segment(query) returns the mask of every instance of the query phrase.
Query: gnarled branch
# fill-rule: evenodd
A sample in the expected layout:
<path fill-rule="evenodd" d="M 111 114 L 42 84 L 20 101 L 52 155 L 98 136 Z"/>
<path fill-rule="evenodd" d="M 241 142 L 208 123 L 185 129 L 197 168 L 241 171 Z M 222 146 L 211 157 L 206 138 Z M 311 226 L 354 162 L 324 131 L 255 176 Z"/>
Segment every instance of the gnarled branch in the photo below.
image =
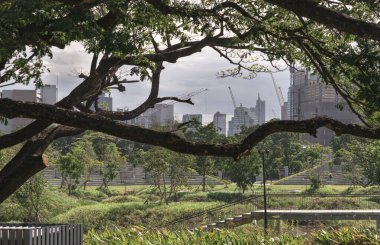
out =
<path fill-rule="evenodd" d="M 212 155 L 230 157 L 238 159 L 249 151 L 267 136 L 277 132 L 290 132 L 307 133 L 315 136 L 318 128 L 325 127 L 330 129 L 339 135 L 346 134 L 374 139 L 380 139 L 380 128 L 370 128 L 352 124 L 345 124 L 331 118 L 325 117 L 316 117 L 311 119 L 299 121 L 284 120 L 278 121 L 272 121 L 260 126 L 240 143 L 219 145 L 212 144 L 191 142 L 173 133 L 167 132 L 160 132 L 123 123 L 98 115 L 68 110 L 51 105 L 26 102 L 20 102 L 7 99 L 0 99 L 0 112 L 3 116 L 10 117 L 17 117 L 40 118 L 61 124 L 74 127 L 102 132 L 118 137 L 139 142 L 164 147 L 179 152 L 200 155 Z"/>

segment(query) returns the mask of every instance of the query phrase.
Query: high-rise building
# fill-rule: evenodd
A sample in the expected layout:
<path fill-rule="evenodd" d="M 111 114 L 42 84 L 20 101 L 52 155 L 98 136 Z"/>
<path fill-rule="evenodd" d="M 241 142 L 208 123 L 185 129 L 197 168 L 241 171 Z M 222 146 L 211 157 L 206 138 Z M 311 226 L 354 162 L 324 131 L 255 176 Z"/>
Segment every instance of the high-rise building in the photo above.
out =
<path fill-rule="evenodd" d="M 213 120 L 214 125 L 216 130 L 219 134 L 226 135 L 226 114 L 218 112 L 217 111 L 214 115 Z"/>
<path fill-rule="evenodd" d="M 265 122 L 265 100 L 261 100 L 259 93 L 258 95 L 258 99 L 256 101 L 256 105 L 253 109 L 255 113 L 255 117 L 256 121 L 255 124 L 264 124 Z"/>
<path fill-rule="evenodd" d="M 52 85 L 46 84 L 41 88 L 39 89 L 39 93 L 37 93 L 37 96 L 40 96 L 40 101 L 45 104 L 49 104 L 52 105 L 56 103 L 58 99 L 58 90 L 56 86 L 57 85 Z"/>
<path fill-rule="evenodd" d="M 192 120 L 195 120 L 201 124 L 202 124 L 202 114 L 184 114 L 182 118 L 182 121 L 183 123 L 188 122 Z"/>
<path fill-rule="evenodd" d="M 235 108 L 234 112 L 234 116 L 232 117 L 231 121 L 228 122 L 228 136 L 232 136 L 241 132 L 241 128 L 242 126 L 249 127 L 256 125 L 265 123 L 265 100 L 261 99 L 259 94 L 258 93 L 258 98 L 256 101 L 256 105 L 257 106 L 248 108 L 241 105 L 240 106 Z"/>
<path fill-rule="evenodd" d="M 256 120 L 254 108 L 250 108 L 244 107 L 241 104 L 240 106 L 235 108 L 234 112 L 234 116 L 232 117 L 231 121 L 228 122 L 228 136 L 232 136 L 241 132 L 241 127 L 244 126 L 249 127 L 254 125 Z"/>
<path fill-rule="evenodd" d="M 297 70 L 293 68 L 291 70 L 291 82 L 288 94 L 289 116 L 289 120 L 300 120 L 309 119 L 316 116 L 328 116 L 345 123 L 352 123 L 359 122 L 357 116 L 348 109 L 346 104 L 342 97 L 338 95 L 332 86 L 325 84 L 319 76 L 315 74 L 313 74 L 306 70 Z M 331 141 L 334 133 L 330 130 L 325 128 L 320 128 L 317 132 L 317 139 L 309 135 L 305 135 L 305 139 L 314 143 L 319 143 L 326 146 L 331 145 Z M 337 109 L 337 104 L 341 104 L 346 105 L 343 110 Z"/>
<path fill-rule="evenodd" d="M 289 110 L 289 106 L 288 102 L 284 102 L 283 106 L 282 104 L 281 107 L 281 120 L 289 120 L 288 112 Z"/>
<path fill-rule="evenodd" d="M 153 109 L 149 109 L 137 117 L 128 121 L 131 124 L 147 128 L 149 128 L 153 126 L 165 126 L 170 125 L 174 123 L 174 105 L 172 104 L 156 104 Z"/>

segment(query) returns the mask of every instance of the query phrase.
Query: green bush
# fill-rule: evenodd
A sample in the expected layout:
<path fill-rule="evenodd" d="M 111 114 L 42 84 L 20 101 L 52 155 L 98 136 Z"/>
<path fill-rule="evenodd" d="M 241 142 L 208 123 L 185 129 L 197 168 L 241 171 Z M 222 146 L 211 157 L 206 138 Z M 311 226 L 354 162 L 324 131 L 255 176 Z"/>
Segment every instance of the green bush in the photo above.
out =
<path fill-rule="evenodd" d="M 219 205 L 220 203 L 213 202 L 207 203 L 196 203 L 190 202 L 172 203 L 168 205 L 150 204 L 148 205 L 141 202 L 128 202 L 126 203 L 102 203 L 74 208 L 63 214 L 59 215 L 53 219 L 53 222 L 62 223 L 83 223 L 85 229 L 89 229 L 102 230 L 106 228 L 115 226 L 128 227 L 135 225 L 150 227 L 155 227 L 191 211 L 199 210 L 207 207 L 211 205 Z"/>
<path fill-rule="evenodd" d="M 87 205 L 89 201 L 83 200 L 78 200 L 77 198 L 70 196 L 56 188 L 48 187 L 44 196 L 46 202 L 41 212 L 44 213 L 45 219 L 42 221 L 46 222 L 50 222 L 51 218 L 66 212 L 71 209 L 83 205 Z M 3 222 L 7 222 L 14 221 L 21 222 L 27 219 L 25 212 L 15 200 L 15 196 L 11 196 L 11 197 L 1 204 L 0 205 L 0 220 Z"/>
<path fill-rule="evenodd" d="M 321 187 L 322 183 L 320 176 L 317 174 L 313 174 L 309 176 L 310 184 L 310 189 L 308 189 L 312 192 L 316 191 L 317 190 Z"/>
<path fill-rule="evenodd" d="M 139 197 L 127 195 L 122 195 L 124 196 L 113 196 L 106 199 L 102 200 L 102 203 L 116 203 L 133 202 L 143 202 L 143 200 Z"/>
<path fill-rule="evenodd" d="M 79 199 L 83 199 L 90 200 L 94 201 L 99 202 L 109 197 L 110 196 L 101 191 L 93 189 L 91 190 L 87 190 L 85 191 L 80 189 L 76 189 L 72 194 L 74 196 Z"/>
<path fill-rule="evenodd" d="M 6 201 L 0 204 L 0 219 L 2 222 L 21 221 L 24 219 L 24 215 L 23 211 L 19 205 L 19 204 L 9 201 L 11 200 L 6 200 Z"/>
<path fill-rule="evenodd" d="M 243 198 L 243 194 L 242 193 L 228 192 L 211 192 L 207 194 L 207 197 L 211 200 L 226 202 L 232 202 L 241 200 Z"/>

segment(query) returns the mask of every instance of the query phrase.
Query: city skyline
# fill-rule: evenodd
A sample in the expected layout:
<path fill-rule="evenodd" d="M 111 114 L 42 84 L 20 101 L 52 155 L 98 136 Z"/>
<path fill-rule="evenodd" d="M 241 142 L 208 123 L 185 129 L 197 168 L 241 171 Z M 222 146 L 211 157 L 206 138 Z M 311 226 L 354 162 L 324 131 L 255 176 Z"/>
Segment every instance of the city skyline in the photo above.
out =
<path fill-rule="evenodd" d="M 217 110 L 232 117 L 234 109 L 229 95 L 228 86 L 232 87 L 238 104 L 242 103 L 244 107 L 253 107 L 257 98 L 257 94 L 260 93 L 262 99 L 266 100 L 266 118 L 268 120 L 274 117 L 272 110 L 274 110 L 279 118 L 281 114 L 280 107 L 276 98 L 275 91 L 269 73 L 260 73 L 257 77 L 252 79 L 234 78 L 217 78 L 216 73 L 233 67 L 227 61 L 222 59 L 217 53 L 210 49 L 205 50 L 190 57 L 180 59 L 177 63 L 173 64 L 164 63 L 165 68 L 162 73 L 161 83 L 159 96 L 179 96 L 183 94 L 187 94 L 202 88 L 207 88 L 209 91 L 196 95 L 192 99 L 196 106 L 182 103 L 176 103 L 174 114 L 180 117 L 184 114 L 194 114 L 201 113 L 207 115 L 213 115 Z M 53 59 L 45 59 L 46 65 L 50 68 L 51 72 L 42 76 L 45 83 L 50 84 L 58 85 L 59 90 L 58 99 L 61 99 L 69 93 L 74 87 L 80 83 L 81 79 L 76 76 L 81 73 L 87 74 L 91 61 L 91 55 L 86 54 L 82 46 L 77 42 L 62 50 L 53 48 Z M 126 91 L 122 93 L 112 90 L 113 103 L 114 105 L 113 110 L 127 108 L 131 110 L 141 103 L 147 98 L 150 87 L 150 81 L 146 81 L 139 83 L 127 84 Z M 289 86 L 289 71 L 274 73 L 278 83 L 285 95 Z M 3 88 L 6 89 L 26 89 L 27 86 L 16 85 Z M 205 121 L 212 121 L 212 116 L 206 116 Z M 30 84 L 28 89 L 33 89 L 33 84 Z M 127 79 L 133 79 L 128 76 Z"/>

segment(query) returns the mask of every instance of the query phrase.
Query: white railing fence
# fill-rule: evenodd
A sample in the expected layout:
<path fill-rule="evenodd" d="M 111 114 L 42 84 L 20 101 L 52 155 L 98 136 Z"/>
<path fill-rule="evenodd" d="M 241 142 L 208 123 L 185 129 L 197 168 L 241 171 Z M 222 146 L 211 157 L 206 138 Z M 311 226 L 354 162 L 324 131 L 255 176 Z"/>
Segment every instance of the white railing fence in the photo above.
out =
<path fill-rule="evenodd" d="M 0 223 L 0 245 L 83 245 L 83 224 L 52 224 L 38 225 L 34 224 Z"/>

